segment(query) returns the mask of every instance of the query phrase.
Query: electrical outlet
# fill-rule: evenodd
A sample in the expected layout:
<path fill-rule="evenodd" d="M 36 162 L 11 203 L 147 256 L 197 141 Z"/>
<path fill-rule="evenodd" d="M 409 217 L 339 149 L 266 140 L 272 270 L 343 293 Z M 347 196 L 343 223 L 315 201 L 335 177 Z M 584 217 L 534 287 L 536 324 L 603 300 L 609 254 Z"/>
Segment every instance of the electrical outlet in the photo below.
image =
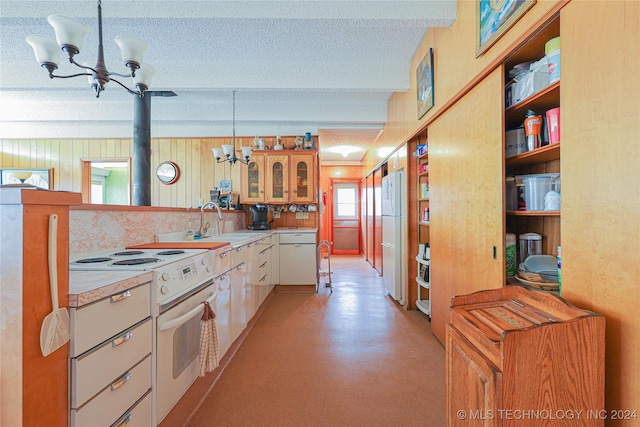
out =
<path fill-rule="evenodd" d="M 308 219 L 308 212 L 297 212 L 296 215 L 296 219 Z"/>
<path fill-rule="evenodd" d="M 273 211 L 273 218 L 275 219 L 280 218 L 280 212 L 275 211 L 274 213 Z"/>

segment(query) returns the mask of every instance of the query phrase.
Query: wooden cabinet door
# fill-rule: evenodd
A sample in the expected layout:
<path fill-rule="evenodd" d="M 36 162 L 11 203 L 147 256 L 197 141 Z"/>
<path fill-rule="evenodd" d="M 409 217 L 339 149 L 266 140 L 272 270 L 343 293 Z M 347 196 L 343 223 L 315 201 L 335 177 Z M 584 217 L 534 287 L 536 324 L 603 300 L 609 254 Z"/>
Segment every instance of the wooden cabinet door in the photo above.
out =
<path fill-rule="evenodd" d="M 266 182 L 267 190 L 265 202 L 269 203 L 286 203 L 289 199 L 289 183 L 288 179 L 289 175 L 288 171 L 289 165 L 289 161 L 288 156 L 279 156 L 270 155 L 267 157 L 266 174 Z"/>
<path fill-rule="evenodd" d="M 503 77 L 500 67 L 484 79 L 429 126 L 429 154 L 431 271 L 432 323 L 433 333 L 444 343 L 445 326 L 449 318 L 449 307 L 452 296 L 467 294 L 483 289 L 502 287 L 505 279 L 503 189 L 504 185 L 503 156 Z"/>
<path fill-rule="evenodd" d="M 309 203 L 315 201 L 315 154 L 296 154 L 290 156 L 290 167 L 291 175 L 290 180 L 292 190 L 290 196 L 290 201 L 294 203 Z"/>
<path fill-rule="evenodd" d="M 263 155 L 257 154 L 253 154 L 248 165 L 246 167 L 242 166 L 242 190 L 240 194 L 242 204 L 243 203 L 261 203 L 265 201 L 264 187 L 265 183 L 265 159 Z"/>
<path fill-rule="evenodd" d="M 498 410 L 502 408 L 502 373 L 486 359 L 459 334 L 451 325 L 447 325 L 446 338 L 446 382 L 447 386 L 446 397 L 446 413 L 447 427 L 485 427 L 502 426 L 501 415 Z"/>

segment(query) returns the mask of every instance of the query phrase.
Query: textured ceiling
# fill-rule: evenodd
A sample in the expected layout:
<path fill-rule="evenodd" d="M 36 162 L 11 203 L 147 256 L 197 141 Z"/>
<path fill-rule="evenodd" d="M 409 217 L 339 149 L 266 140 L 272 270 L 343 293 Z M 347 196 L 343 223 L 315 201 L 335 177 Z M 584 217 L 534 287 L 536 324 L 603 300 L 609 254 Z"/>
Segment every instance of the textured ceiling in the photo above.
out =
<path fill-rule="evenodd" d="M 359 0 L 355 1 L 222 1 L 104 0 L 102 4 L 105 58 L 109 71 L 125 73 L 114 38 L 121 33 L 141 37 L 150 45 L 144 59 L 158 69 L 150 89 L 175 91 L 178 97 L 154 97 L 152 101 L 152 137 L 228 136 L 232 132 L 232 91 L 236 91 L 236 132 L 237 136 L 316 133 L 321 134 L 321 156 L 323 160 L 360 160 L 386 120 L 388 99 L 393 92 L 409 90 L 410 60 L 429 27 L 450 25 L 455 21 L 456 0 L 388 1 Z M 113 83 L 96 99 L 84 78 L 50 80 L 36 62 L 30 47 L 24 40 L 28 34 L 55 36 L 45 17 L 55 13 L 75 17 L 92 28 L 76 61 L 96 63 L 98 38 L 96 1 L 88 0 L 56 1 L 0 0 L 0 137 L 128 137 L 132 135 L 133 97 Z M 78 72 L 72 65 L 63 63 L 57 73 L 70 74 Z M 348 144 L 361 147 L 343 158 Z"/>

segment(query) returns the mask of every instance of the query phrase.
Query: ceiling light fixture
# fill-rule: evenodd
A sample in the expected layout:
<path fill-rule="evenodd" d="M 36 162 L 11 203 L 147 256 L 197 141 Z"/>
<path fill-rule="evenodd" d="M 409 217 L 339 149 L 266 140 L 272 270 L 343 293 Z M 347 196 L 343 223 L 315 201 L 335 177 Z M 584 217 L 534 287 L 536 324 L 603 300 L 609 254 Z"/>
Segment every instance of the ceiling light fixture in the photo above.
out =
<path fill-rule="evenodd" d="M 87 63 L 80 64 L 75 61 L 74 56 L 80 53 L 85 36 L 89 31 L 89 27 L 76 19 L 61 15 L 51 15 L 46 18 L 55 31 L 56 39 L 48 37 L 33 35 L 26 37 L 26 41 L 32 46 L 37 60 L 44 69 L 48 71 L 50 78 L 69 78 L 81 76 L 88 76 L 89 82 L 98 97 L 109 81 L 113 81 L 132 94 L 142 97 L 149 86 L 153 75 L 156 71 L 152 66 L 143 62 L 143 55 L 147 47 L 146 42 L 136 37 L 125 35 L 117 35 L 114 40 L 120 49 L 122 58 L 130 72 L 129 74 L 121 74 L 108 71 L 104 61 L 101 0 L 97 0 L 98 14 L 98 30 L 99 34 L 98 57 L 96 65 L 92 67 Z M 69 62 L 80 68 L 87 70 L 87 72 L 69 75 L 57 75 L 53 74 L 60 64 L 60 49 L 68 55 Z M 126 78 L 131 77 L 137 90 L 132 90 L 111 76 L 122 77 Z"/>
<path fill-rule="evenodd" d="M 241 149 L 243 158 L 237 158 L 236 155 L 235 118 L 235 91 L 233 91 L 233 104 L 232 139 L 232 144 L 224 144 L 219 148 L 212 148 L 213 154 L 217 162 L 217 163 L 226 162 L 233 164 L 238 161 L 244 164 L 248 164 L 251 153 L 251 146 L 242 146 Z M 221 160 L 223 154 L 225 155 L 225 159 Z"/>

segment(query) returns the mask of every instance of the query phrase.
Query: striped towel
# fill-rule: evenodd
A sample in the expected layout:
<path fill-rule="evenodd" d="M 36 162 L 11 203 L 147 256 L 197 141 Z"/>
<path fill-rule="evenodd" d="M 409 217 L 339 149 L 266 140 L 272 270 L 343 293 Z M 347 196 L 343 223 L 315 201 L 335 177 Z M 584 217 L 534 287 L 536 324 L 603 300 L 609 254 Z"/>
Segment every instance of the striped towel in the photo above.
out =
<path fill-rule="evenodd" d="M 201 377 L 205 376 L 206 372 L 212 372 L 218 365 L 218 358 L 219 354 L 218 343 L 218 333 L 216 316 L 208 302 L 202 302 L 205 306 L 203 315 L 201 319 L 200 350 L 200 375 Z"/>

